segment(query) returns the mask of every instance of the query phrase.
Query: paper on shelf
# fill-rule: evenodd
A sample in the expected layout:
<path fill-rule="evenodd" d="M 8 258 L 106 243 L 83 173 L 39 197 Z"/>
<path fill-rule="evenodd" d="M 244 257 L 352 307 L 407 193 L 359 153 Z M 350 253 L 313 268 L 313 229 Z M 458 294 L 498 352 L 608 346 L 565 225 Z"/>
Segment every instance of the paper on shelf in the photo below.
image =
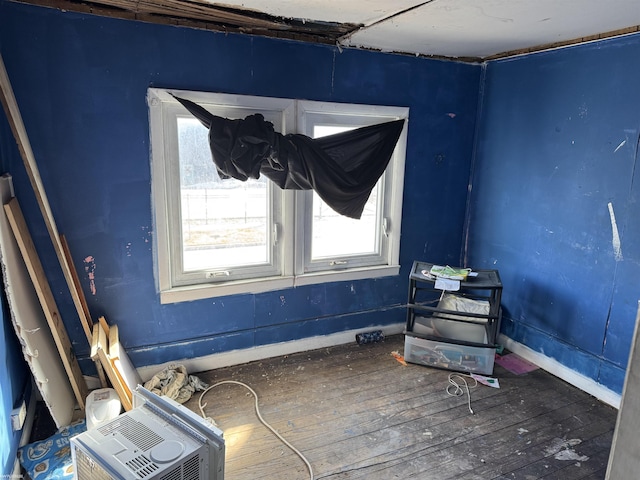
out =
<path fill-rule="evenodd" d="M 460 280 L 455 280 L 444 278 L 436 277 L 434 288 L 447 291 L 460 291 Z"/>

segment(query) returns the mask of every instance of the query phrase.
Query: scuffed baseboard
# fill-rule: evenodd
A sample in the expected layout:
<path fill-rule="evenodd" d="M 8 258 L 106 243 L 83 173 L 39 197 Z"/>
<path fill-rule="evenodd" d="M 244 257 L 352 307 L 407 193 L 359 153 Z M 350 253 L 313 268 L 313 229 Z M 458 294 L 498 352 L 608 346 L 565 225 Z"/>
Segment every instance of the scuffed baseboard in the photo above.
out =
<path fill-rule="evenodd" d="M 158 365 L 151 365 L 138 368 L 138 372 L 145 383 L 154 375 L 171 364 L 179 363 L 185 366 L 188 372 L 201 372 L 265 359 L 269 358 L 350 343 L 355 341 L 355 335 L 365 331 L 382 330 L 385 335 L 401 334 L 405 327 L 404 323 L 353 330 L 287 342 L 219 353 L 195 358 L 182 359 Z M 501 334 L 498 342 L 510 351 L 535 364 L 544 370 L 617 409 L 620 407 L 621 395 L 611 390 L 589 378 L 542 354 Z"/>
<path fill-rule="evenodd" d="M 557 361 L 540 353 L 535 351 L 524 345 L 515 341 L 500 333 L 498 342 L 510 351 L 529 361 L 544 370 L 589 394 L 595 397 L 599 400 L 617 409 L 620 409 L 621 395 L 609 389 L 590 378 L 583 375 L 563 365 Z"/>
<path fill-rule="evenodd" d="M 385 335 L 399 334 L 404 331 L 405 323 L 383 326 L 376 326 L 353 330 L 327 335 L 269 345 L 260 346 L 252 348 L 219 353 L 196 358 L 178 360 L 159 365 L 147 366 L 136 368 L 144 383 L 170 364 L 181 364 L 185 366 L 188 372 L 201 372 L 265 359 L 290 354 L 355 342 L 355 334 L 375 330 L 382 330 Z"/>

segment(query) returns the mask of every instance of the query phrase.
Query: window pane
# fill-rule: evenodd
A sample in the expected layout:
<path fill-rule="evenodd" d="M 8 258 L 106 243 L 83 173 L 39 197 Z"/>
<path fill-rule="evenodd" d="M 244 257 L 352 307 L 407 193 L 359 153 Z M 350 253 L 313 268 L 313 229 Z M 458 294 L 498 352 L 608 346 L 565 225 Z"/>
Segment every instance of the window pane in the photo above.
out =
<path fill-rule="evenodd" d="M 266 264 L 270 259 L 268 244 L 268 226 L 270 222 L 268 204 L 268 186 L 264 178 L 243 182 L 233 179 L 221 180 L 212 161 L 208 143 L 208 130 L 195 119 L 178 117 L 178 140 L 179 148 L 183 259 L 184 272 L 200 270 L 223 270 L 232 267 Z"/>
<path fill-rule="evenodd" d="M 338 214 L 325 203 L 317 194 L 313 191 L 313 207 L 311 260 L 348 256 L 378 253 L 377 228 L 379 222 L 378 197 L 380 182 L 373 190 L 366 204 L 362 215 L 359 220 L 349 218 Z M 314 125 L 313 137 L 316 138 L 349 130 L 356 127 L 320 125 Z"/>

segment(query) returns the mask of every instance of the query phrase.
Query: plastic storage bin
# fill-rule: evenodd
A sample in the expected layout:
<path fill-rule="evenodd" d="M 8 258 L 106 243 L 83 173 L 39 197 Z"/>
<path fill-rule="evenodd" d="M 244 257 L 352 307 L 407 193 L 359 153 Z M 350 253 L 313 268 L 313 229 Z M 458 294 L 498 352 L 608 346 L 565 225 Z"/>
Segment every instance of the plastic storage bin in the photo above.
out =
<path fill-rule="evenodd" d="M 495 347 L 483 347 L 466 345 L 448 342 L 444 340 L 434 341 L 405 334 L 404 358 L 406 362 L 451 370 L 491 375 L 493 371 L 495 355 Z"/>

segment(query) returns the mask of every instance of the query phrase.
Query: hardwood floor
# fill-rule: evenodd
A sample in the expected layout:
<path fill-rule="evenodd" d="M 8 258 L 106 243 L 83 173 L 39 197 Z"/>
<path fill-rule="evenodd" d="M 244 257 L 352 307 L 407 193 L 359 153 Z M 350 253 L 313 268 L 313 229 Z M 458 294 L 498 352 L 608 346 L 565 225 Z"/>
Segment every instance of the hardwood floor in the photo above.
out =
<path fill-rule="evenodd" d="M 432 479 L 604 479 L 617 414 L 617 410 L 541 370 L 516 376 L 496 364 L 494 375 L 500 382 L 500 389 L 480 385 L 470 389 L 472 415 L 469 410 L 467 396 L 449 396 L 446 391 L 450 372 L 417 365 L 402 366 L 390 353 L 394 351 L 403 352 L 404 337 L 398 334 L 380 343 L 364 345 L 350 344 L 296 354 L 196 374 L 209 385 L 228 380 L 244 382 L 258 393 L 261 412 L 265 420 L 306 457 L 312 466 L 315 479 L 343 480 Z M 253 397 L 243 386 L 223 384 L 207 392 L 203 399 L 206 414 L 214 418 L 226 436 L 226 480 L 304 480 L 309 474 L 303 461 L 261 424 L 255 415 Z M 199 413 L 198 402 L 201 393 L 196 392 L 186 406 Z"/>

